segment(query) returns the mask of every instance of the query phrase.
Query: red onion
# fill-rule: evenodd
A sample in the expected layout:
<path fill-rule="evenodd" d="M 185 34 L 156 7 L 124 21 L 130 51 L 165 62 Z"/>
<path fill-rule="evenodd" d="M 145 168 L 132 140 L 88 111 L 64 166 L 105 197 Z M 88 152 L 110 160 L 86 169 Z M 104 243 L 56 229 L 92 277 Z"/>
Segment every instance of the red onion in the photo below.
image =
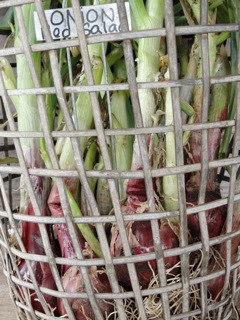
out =
<path fill-rule="evenodd" d="M 211 273 L 219 270 L 225 268 L 226 264 L 226 252 L 227 248 L 225 242 L 223 242 L 214 248 L 217 254 L 217 258 L 213 255 L 209 263 L 209 273 Z M 213 279 L 209 281 L 207 285 L 208 287 L 208 291 L 212 299 L 219 299 L 223 288 L 225 279 L 225 275 L 222 275 Z M 232 221 L 232 232 L 236 232 L 240 227 L 240 201 L 235 201 L 234 206 Z M 235 261 L 239 245 L 240 245 L 240 235 L 231 238 L 231 264 L 235 263 Z M 221 234 L 226 234 L 226 227 L 227 229 L 226 222 L 223 228 Z M 236 184 L 236 190 L 240 191 L 239 190 L 239 180 Z M 232 274 L 231 272 L 229 284 L 231 285 L 232 279 Z"/>
<path fill-rule="evenodd" d="M 84 292 L 85 289 L 82 274 L 79 266 L 63 265 L 61 269 L 62 281 L 65 292 Z M 61 256 L 65 258 L 76 259 L 76 255 L 68 228 L 66 224 L 55 224 L 55 229 L 61 249 Z M 102 267 L 98 269 L 94 266 L 89 268 L 90 280 L 95 291 L 96 292 L 111 292 L 111 287 L 107 276 Z M 94 314 L 88 299 L 75 299 L 69 299 L 70 305 L 72 308 L 77 320 L 84 319 L 95 319 Z M 58 190 L 55 185 L 52 189 L 48 202 L 52 216 L 57 217 L 63 216 L 63 213 L 60 201 Z M 87 252 L 87 254 L 93 256 L 93 254 L 87 243 L 80 232 L 79 228 L 76 228 L 77 235 L 81 248 Z M 103 314 L 109 314 L 113 308 L 113 304 L 107 302 L 102 300 L 98 300 L 99 307 Z M 66 314 L 62 299 L 58 299 L 57 303 L 59 312 L 61 316 Z"/>
<path fill-rule="evenodd" d="M 29 253 L 41 255 L 45 255 L 45 252 L 41 235 L 38 224 L 24 221 L 22 224 L 22 240 L 25 246 L 26 251 Z M 38 286 L 39 286 L 54 290 L 56 289 L 56 285 L 49 265 L 50 264 L 39 261 L 30 261 Z M 40 312 L 44 312 L 43 308 L 40 302 L 38 301 L 37 296 L 34 290 L 30 290 L 31 300 L 32 307 L 36 310 Z M 29 271 L 25 260 L 21 259 L 18 267 L 21 274 L 24 280 L 30 279 Z M 54 310 L 56 307 L 56 298 L 47 294 L 42 293 L 47 304 Z M 34 211 L 32 205 L 30 201 L 28 201 L 28 204 L 24 214 L 30 215 L 34 215 Z M 54 244 L 54 240 L 51 236 L 50 230 L 50 226 L 46 225 L 47 230 L 52 242 L 53 246 L 53 252 L 55 249 Z M 57 311 L 55 310 L 55 314 L 57 315 Z"/>
<path fill-rule="evenodd" d="M 126 227 L 128 238 L 132 253 L 134 255 L 145 253 L 154 252 L 154 248 L 153 241 L 151 225 L 150 221 L 139 221 L 131 222 L 133 221 L 126 223 Z M 139 283 L 143 288 L 147 288 L 152 277 L 153 277 L 153 273 L 157 273 L 157 265 L 156 260 L 147 261 L 139 262 L 135 264 L 138 277 Z M 162 245 L 164 249 L 174 248 L 179 246 L 178 238 L 171 228 L 168 223 L 159 223 L 159 228 Z M 123 248 L 121 238 L 117 226 L 112 226 L 112 233 L 110 247 L 111 252 L 114 257 L 118 257 L 123 255 Z M 121 284 L 128 286 L 130 286 L 130 278 L 128 273 L 126 264 L 121 265 L 116 265 L 115 267 L 118 279 Z M 179 260 L 179 256 L 174 256 L 165 258 L 165 264 L 167 269 L 171 268 L 175 266 Z M 127 207 L 123 207 L 123 212 L 127 210 Z"/>
<path fill-rule="evenodd" d="M 206 216 L 208 228 L 209 236 L 211 238 L 219 235 L 220 234 L 224 224 L 225 218 L 226 220 L 227 207 L 228 206 L 224 205 L 223 206 L 212 208 L 206 211 Z M 195 213 L 195 214 L 188 215 L 188 228 L 193 238 L 194 237 L 200 237 L 199 213 Z M 188 192 L 187 195 L 187 207 L 197 206 L 198 202 L 198 192 Z M 220 199 L 220 196 L 214 192 L 210 191 L 209 190 L 206 194 L 205 199 L 205 203 L 211 202 Z"/>
<path fill-rule="evenodd" d="M 63 287 L 66 292 L 72 292 L 72 293 L 85 291 L 84 285 L 83 278 L 80 268 L 76 266 L 71 266 L 65 273 L 62 278 Z M 89 271 L 90 280 L 94 289 L 95 293 L 108 293 L 112 292 L 106 273 L 102 269 L 99 270 L 95 267 L 90 267 L 88 271 Z M 75 316 L 77 320 L 90 319 L 96 319 L 93 311 L 88 299 L 81 298 L 77 299 L 75 298 L 73 299 L 68 299 L 73 311 Z M 113 304 L 104 300 L 100 299 L 97 301 L 101 311 L 104 316 L 110 314 L 113 309 Z M 58 299 L 58 307 L 59 311 L 62 316 L 66 314 L 63 304 L 61 299 Z"/>

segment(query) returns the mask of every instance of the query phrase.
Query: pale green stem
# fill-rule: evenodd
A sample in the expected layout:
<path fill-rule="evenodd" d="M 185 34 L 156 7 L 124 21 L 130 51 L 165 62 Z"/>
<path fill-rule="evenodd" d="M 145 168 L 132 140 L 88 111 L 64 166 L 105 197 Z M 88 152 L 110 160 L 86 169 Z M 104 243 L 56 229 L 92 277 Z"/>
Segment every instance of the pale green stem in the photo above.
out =
<path fill-rule="evenodd" d="M 120 136 L 115 136 L 115 148 L 116 154 L 117 170 L 121 172 L 122 171 L 129 171 L 131 167 L 132 158 L 133 150 L 132 140 L 130 136 L 128 135 L 118 135 Z M 119 188 L 120 198 L 123 199 L 126 197 L 126 185 L 125 180 L 121 180 L 119 183 Z M 113 121 L 113 128 L 118 129 L 124 128 L 121 125 L 121 124 L 113 113 L 112 119 Z M 124 121 L 121 122 L 124 123 Z"/>
<path fill-rule="evenodd" d="M 155 76 L 159 69 L 159 59 L 160 39 L 157 37 L 153 38 L 141 38 L 138 42 L 137 70 L 137 82 L 148 82 L 154 80 Z M 156 0 L 149 0 L 147 3 L 146 10 L 143 4 L 143 1 L 135 0 L 129 0 L 131 12 L 137 22 L 138 29 L 149 29 L 162 28 L 163 24 L 164 10 L 164 4 L 162 0 L 154 1 Z M 139 97 L 144 126 L 149 128 L 152 124 L 152 116 L 156 110 L 156 103 L 154 95 L 151 89 L 140 89 L 139 92 Z"/>
<path fill-rule="evenodd" d="M 95 236 L 91 228 L 88 224 L 86 224 L 80 223 L 82 224 L 77 224 L 78 227 L 83 236 L 88 243 L 91 249 L 95 252 L 98 257 L 103 257 L 103 256 L 98 239 Z M 83 215 L 74 197 L 67 186 L 65 184 L 65 188 L 70 206 L 72 213 L 73 217 L 82 217 Z M 41 144 L 42 142 L 41 149 L 41 155 L 47 169 L 52 169 L 52 165 L 51 160 L 47 152 L 45 143 L 42 139 Z M 54 182 L 55 178 L 53 178 Z"/>
<path fill-rule="evenodd" d="M 94 123 L 93 122 L 93 118 L 92 107 L 89 94 L 88 92 L 81 92 L 78 97 L 76 101 L 78 128 L 80 130 L 87 130 L 93 128 Z M 62 169 L 75 169 L 74 152 L 71 145 L 70 138 L 66 138 L 61 154 L 59 162 Z M 101 58 L 95 57 L 93 61 L 93 74 L 96 85 L 97 84 L 101 83 L 102 76 L 103 70 L 103 66 Z M 82 153 L 86 147 L 87 141 L 87 137 L 81 137 L 80 140 L 80 147 Z M 86 85 L 86 79 L 81 83 Z"/>
<path fill-rule="evenodd" d="M 90 247 L 96 254 L 99 258 L 103 258 L 103 254 L 101 249 L 100 244 L 98 240 L 95 236 L 91 228 L 88 224 L 80 223 L 82 224 L 77 224 L 78 228 L 79 228 L 81 233 L 87 242 Z M 68 189 L 66 185 L 65 187 L 68 199 L 71 209 L 73 217 L 82 217 L 83 215 L 78 205 L 69 189 Z"/>
<path fill-rule="evenodd" d="M 166 210 L 174 210 L 178 209 L 178 196 L 177 179 L 177 175 L 169 175 L 163 177 L 163 184 L 164 202 L 164 206 Z M 166 167 L 176 167 L 175 139 L 175 135 L 173 131 L 165 133 L 166 149 Z M 166 91 L 165 114 L 165 126 L 174 126 L 173 113 L 172 100 L 171 93 L 171 89 L 167 87 Z M 169 76 L 169 70 L 166 74 L 167 79 Z"/>

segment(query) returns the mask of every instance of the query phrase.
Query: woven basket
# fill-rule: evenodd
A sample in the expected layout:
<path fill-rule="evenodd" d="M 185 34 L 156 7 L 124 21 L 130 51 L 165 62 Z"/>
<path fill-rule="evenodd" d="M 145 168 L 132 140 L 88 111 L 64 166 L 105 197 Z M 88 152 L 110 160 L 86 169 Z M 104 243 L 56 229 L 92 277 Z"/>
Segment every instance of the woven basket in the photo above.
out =
<path fill-rule="evenodd" d="M 0 48 L 0 56 L 8 59 L 14 68 L 15 55 L 24 53 L 31 61 L 31 53 L 39 51 L 48 53 L 55 86 L 42 88 L 30 61 L 29 66 L 35 85 L 35 89 L 6 90 L 3 84 L 3 77 L 0 73 L 1 111 L 1 143 L 0 188 L 1 192 L 0 227 L 0 249 L 4 273 L 7 277 L 10 290 L 15 302 L 19 319 L 60 319 L 54 309 L 48 305 L 44 298 L 45 293 L 62 301 L 66 311 L 65 319 L 78 319 L 72 308 L 71 299 L 88 299 L 93 313 L 91 319 L 239 319 L 240 314 L 238 310 L 238 294 L 240 287 L 239 267 L 240 263 L 238 252 L 231 259 L 231 240 L 240 238 L 240 230 L 232 229 L 232 216 L 240 198 L 238 189 L 237 172 L 240 161 L 239 152 L 239 141 L 240 71 L 239 67 L 240 55 L 238 54 L 238 70 L 233 74 L 219 78 L 209 77 L 208 37 L 210 33 L 233 32 L 240 36 L 239 25 L 235 24 L 221 25 L 209 25 L 202 17 L 202 25 L 174 26 L 173 5 L 171 1 L 164 1 L 166 19 L 164 28 L 151 30 L 129 31 L 127 25 L 127 17 L 123 0 L 116 0 L 120 14 L 121 32 L 91 36 L 85 36 L 80 11 L 76 10 L 79 4 L 78 0 L 72 0 L 76 22 L 78 38 L 53 41 L 48 30 L 40 0 L 1 0 L 0 11 L 12 6 L 17 8 L 16 13 L 20 18 L 22 4 L 34 3 L 47 39 L 31 46 Z M 136 62 L 133 53 L 133 40 L 143 37 L 166 37 L 170 76 L 170 81 L 156 81 L 137 83 L 135 70 Z M 108 78 L 105 85 L 94 85 L 87 45 L 106 42 L 123 43 L 128 82 L 108 84 Z M 138 90 L 150 88 L 158 93 L 163 88 L 171 88 L 175 125 L 167 127 L 163 125 L 147 128 L 143 128 Z M 117 90 L 129 90 L 135 123 L 134 128 L 122 129 L 112 129 L 105 121 L 96 92 L 108 92 L 105 104 L 109 106 L 111 93 Z M 203 74 L 202 78 L 184 79 L 179 76 L 176 43 L 177 36 L 182 36 L 187 43 L 195 34 L 199 35 L 204 54 Z M 237 110 L 235 119 L 208 123 L 208 109 L 212 84 L 236 82 L 236 100 Z M 118 171 L 109 156 L 108 145 L 119 135 L 133 136 L 138 140 L 142 158 L 143 168 L 137 171 Z M 145 138 L 151 134 L 161 135 L 172 130 L 175 134 L 176 166 L 169 168 L 163 166 L 151 169 Z M 17 119 L 10 97 L 27 94 L 37 95 L 42 126 L 42 132 L 30 132 L 18 131 Z M 58 67 L 57 50 L 81 47 L 81 61 L 84 65 L 87 84 L 80 86 L 74 84 L 63 86 L 61 77 Z M 44 177 L 56 182 L 64 215 L 60 217 L 44 216 L 39 207 L 31 180 L 32 176 Z M 123 202 L 119 195 L 119 181 L 132 178 L 144 178 L 147 190 L 146 213 L 123 214 Z M 181 119 L 179 92 L 180 87 L 202 84 L 204 91 L 202 106 L 202 122 L 195 124 L 182 124 Z M 52 169 L 28 167 L 24 160 L 20 137 L 44 138 L 52 163 Z M 160 204 L 156 202 L 152 180 L 175 174 L 178 176 L 179 209 L 174 211 L 165 211 Z M 68 102 L 83 91 L 89 92 L 93 111 L 94 129 L 79 131 L 74 124 Z M 142 254 L 134 254 L 126 236 L 130 221 L 142 221 L 152 229 L 154 251 Z M 207 143 L 209 129 L 218 127 L 223 130 L 228 127 L 232 129 L 232 145 L 228 151 L 231 156 L 219 160 L 209 161 Z M 73 217 L 64 185 L 64 178 L 79 179 L 81 188 L 92 211 L 92 216 Z M 96 233 L 104 254 L 103 258 L 85 258 L 84 253 L 77 240 L 77 224 L 89 224 L 96 227 Z M 76 258 L 69 259 L 58 254 L 52 249 L 51 238 L 46 231 L 49 226 L 53 230 L 61 224 L 67 224 L 71 235 Z M 104 169 L 84 170 L 84 154 L 80 152 L 79 137 L 96 137 L 104 164 Z M 182 132 L 197 130 L 202 131 L 202 163 L 185 163 L 182 141 Z M 228 208 L 226 224 L 227 232 L 210 239 L 206 230 L 205 211 L 227 204 Z M 159 221 L 180 216 L 179 244 L 176 248 L 164 249 L 159 234 Z M 21 235 L 21 226 L 25 222 L 38 224 L 44 247 L 46 253 L 38 254 L 27 251 Z M 43 97 L 47 94 L 56 94 L 59 107 L 64 117 L 66 131 L 58 131 L 57 123 L 52 132 L 46 122 L 46 111 Z M 96 199 L 89 186 L 89 178 L 107 179 L 106 189 L 110 194 L 113 206 L 108 214 L 101 215 Z M 61 170 L 54 146 L 58 138 L 70 138 L 74 150 L 75 168 L 70 170 Z M 76 266 L 83 274 L 84 292 L 65 292 L 60 269 L 65 265 Z M 202 178 L 198 196 L 199 205 L 188 208 L 186 198 L 186 181 L 188 174 L 200 170 Z M 215 201 L 204 203 L 208 170 L 218 168 L 220 188 L 222 197 Z M 88 272 L 89 267 L 102 266 L 108 277 L 112 292 L 95 292 Z M 148 287 L 142 288 L 138 281 L 138 267 L 143 261 L 157 260 L 157 271 Z M 55 290 L 40 285 L 33 267 L 36 261 L 49 265 L 56 285 Z M 121 238 L 123 249 L 121 256 L 112 257 L 109 246 L 109 231 L 112 225 L 117 225 Z M 190 242 L 187 227 L 187 215 L 200 212 L 200 238 Z M 20 176 L 24 177 L 24 188 L 28 194 L 36 215 L 20 213 L 19 204 L 22 187 Z M 220 295 L 216 300 L 211 300 L 208 293 L 208 282 L 225 274 L 225 283 Z M 226 243 L 227 253 L 219 264 L 219 268 L 209 271 L 211 258 L 220 243 Z M 115 271 L 115 266 L 128 264 L 124 272 L 129 273 L 130 282 L 128 287 L 121 284 Z M 180 257 L 176 270 L 165 270 L 164 257 Z M 103 299 L 113 306 L 111 316 L 103 315 L 97 303 Z M 20 261 L 25 261 L 29 272 L 29 279 L 25 279 L 19 270 Z M 42 306 L 42 310 L 35 308 L 31 301 L 32 293 Z M 202 13 L 207 14 L 207 1 L 202 1 Z M 103 57 L 103 64 L 106 72 L 106 57 Z M 228 168 L 228 176 L 223 168 Z M 24 30 L 25 26 L 20 23 L 20 27 Z"/>

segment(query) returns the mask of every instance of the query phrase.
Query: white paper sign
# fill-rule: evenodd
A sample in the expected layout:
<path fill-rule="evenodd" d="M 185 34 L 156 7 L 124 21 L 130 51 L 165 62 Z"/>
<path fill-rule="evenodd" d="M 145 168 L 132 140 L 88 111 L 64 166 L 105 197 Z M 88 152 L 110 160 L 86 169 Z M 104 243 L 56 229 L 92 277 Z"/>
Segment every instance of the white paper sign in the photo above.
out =
<path fill-rule="evenodd" d="M 116 2 L 112 4 L 108 4 L 91 6 L 84 6 L 80 8 L 83 14 L 84 24 L 84 29 L 85 35 L 89 36 L 93 35 L 120 32 L 120 24 L 118 11 Z M 75 21 L 72 8 L 59 8 L 61 9 L 46 10 L 45 13 L 46 17 L 50 30 L 53 39 L 57 39 L 72 38 L 77 37 L 77 33 L 75 23 Z M 38 16 L 37 12 L 34 12 L 34 18 L 36 34 L 36 38 L 40 41 L 44 40 L 44 36 L 43 32 Z M 131 28 L 131 24 L 129 3 L 125 3 L 128 17 L 129 28 Z"/>

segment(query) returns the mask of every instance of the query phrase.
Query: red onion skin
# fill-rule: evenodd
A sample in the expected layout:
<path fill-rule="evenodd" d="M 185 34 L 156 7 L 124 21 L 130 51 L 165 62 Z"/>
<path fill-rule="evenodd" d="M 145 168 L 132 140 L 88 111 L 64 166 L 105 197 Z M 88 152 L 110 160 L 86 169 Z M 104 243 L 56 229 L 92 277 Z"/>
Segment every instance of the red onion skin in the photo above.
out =
<path fill-rule="evenodd" d="M 63 288 L 67 292 L 84 292 L 85 290 L 81 271 L 79 266 L 62 265 L 61 270 Z M 76 258 L 76 256 L 72 241 L 68 228 L 66 224 L 55 224 L 55 229 L 61 250 L 61 256 L 65 258 L 74 259 Z M 88 299 L 78 299 L 68 299 L 69 303 L 72 308 L 77 320 L 87 319 L 95 319 L 93 311 Z M 96 267 L 90 267 L 89 272 L 90 280 L 95 291 L 96 292 L 112 292 L 108 278 L 101 268 L 98 271 Z M 63 213 L 60 201 L 59 193 L 57 187 L 53 186 L 51 193 L 49 197 L 48 203 L 52 216 L 57 217 L 62 217 Z M 102 300 L 98 300 L 99 307 L 103 314 L 112 312 L 113 305 Z M 82 250 L 89 249 L 87 243 L 78 228 L 76 228 L 77 236 Z M 65 316 L 66 312 L 61 298 L 57 299 L 58 309 L 61 316 Z M 70 181 L 64 181 L 69 186 Z M 69 189 L 73 192 L 73 190 Z"/>
<path fill-rule="evenodd" d="M 39 227 L 37 223 L 33 223 L 24 221 L 22 224 L 22 240 L 28 253 L 43 255 L 45 255 L 45 252 Z M 56 290 L 56 286 L 49 264 L 37 261 L 31 261 L 31 265 L 37 281 L 39 287 L 44 287 L 49 289 Z M 30 290 L 31 300 L 32 307 L 36 310 L 40 312 L 44 312 L 41 303 L 37 300 L 37 296 L 34 290 Z M 25 260 L 21 259 L 18 267 L 21 274 L 24 280 L 30 279 L 29 272 Z M 56 309 L 56 304 L 57 302 L 55 297 L 42 293 L 47 304 L 49 304 L 52 309 Z M 35 215 L 31 202 L 29 201 L 25 210 L 25 214 L 30 215 Z M 52 248 L 53 252 L 55 251 L 54 242 L 53 238 L 51 238 L 50 230 L 50 226 L 46 225 L 47 230 L 50 238 L 52 242 Z M 54 311 L 55 315 L 58 315 L 57 310 Z"/>
<path fill-rule="evenodd" d="M 223 206 L 211 209 L 206 211 L 206 215 L 208 227 L 209 235 L 210 238 L 217 236 L 221 233 L 226 217 L 227 211 L 227 206 Z M 198 205 L 198 196 L 200 185 L 200 178 L 201 180 L 200 172 L 194 172 L 190 177 L 186 174 L 186 195 L 187 207 Z M 206 188 L 205 203 L 221 199 L 218 191 L 219 187 L 216 181 L 217 173 L 215 169 L 209 170 L 209 173 Z M 201 147 L 201 133 L 197 132 L 192 132 L 190 143 L 196 147 L 193 148 L 193 155 L 194 163 L 201 162 L 201 153 L 200 155 Z M 194 237 L 200 238 L 199 214 L 192 214 L 188 216 L 188 227 L 190 234 Z M 215 141 L 211 140 L 209 144 L 209 148 L 211 152 L 209 156 L 209 160 L 214 160 L 217 154 L 218 147 L 217 144 L 219 144 L 218 137 L 219 139 L 219 131 L 217 137 L 215 135 Z"/>
<path fill-rule="evenodd" d="M 147 201 L 146 189 L 145 188 L 145 183 L 144 179 L 140 179 L 132 178 L 133 179 L 129 179 L 126 192 L 127 198 L 132 198 L 132 197 L 140 202 L 144 202 Z M 142 167 L 138 167 L 138 168 L 134 170 L 142 170 Z"/>
<path fill-rule="evenodd" d="M 208 294 L 211 300 L 219 300 L 221 294 L 223 289 L 225 278 L 225 276 L 223 275 L 218 277 L 217 277 L 207 282 L 207 288 Z M 213 259 L 211 262 L 210 260 L 209 273 L 212 272 L 217 271 L 219 270 L 214 267 L 213 267 L 214 269 L 213 270 L 211 266 Z M 210 270 L 211 268 L 211 272 Z M 214 262 L 215 264 L 215 261 Z M 223 268 L 223 265 L 222 266 Z M 218 267 L 219 269 L 219 266 Z M 215 269 L 217 270 L 214 270 Z"/>
<path fill-rule="evenodd" d="M 209 122 L 223 121 L 227 119 L 228 111 L 228 84 L 217 84 L 212 87 L 211 103 L 209 107 L 208 118 Z M 225 205 L 217 208 L 208 210 L 206 214 L 208 225 L 209 237 L 211 238 L 219 235 L 222 229 L 226 217 L 227 209 Z M 190 151 L 191 157 L 188 157 L 187 162 L 190 163 L 201 163 L 202 159 L 202 130 L 192 131 L 189 140 Z M 186 194 L 187 202 L 197 205 L 198 191 L 200 187 L 201 176 L 201 172 L 198 171 L 191 174 L 190 178 L 186 174 Z M 213 128 L 208 130 L 208 161 L 212 161 L 217 159 L 220 145 L 222 129 L 220 128 Z M 217 168 L 209 169 L 206 186 L 206 196 L 205 203 L 219 199 L 219 186 L 217 182 Z M 214 73 L 216 77 L 226 76 L 230 71 L 230 67 L 227 55 L 222 46 L 219 56 L 217 55 L 214 68 Z M 201 123 L 203 87 L 201 86 L 196 86 L 194 93 L 193 106 L 196 116 L 195 123 Z M 195 236 L 200 237 L 199 219 L 198 215 L 188 215 L 188 221 L 190 232 Z M 227 93 L 225 95 L 221 93 Z"/>
<path fill-rule="evenodd" d="M 228 206 L 224 205 L 219 207 L 210 209 L 206 211 L 206 216 L 208 228 L 209 236 L 211 238 L 220 235 L 222 229 L 226 218 L 227 211 L 227 207 Z M 198 213 L 194 214 L 188 215 L 188 228 L 193 238 L 194 237 L 200 238 L 201 234 L 200 229 L 199 218 L 199 214 Z M 187 199 L 187 207 L 191 207 L 197 205 L 198 203 L 198 192 L 189 192 L 188 191 L 186 201 Z M 221 199 L 220 198 L 220 196 L 214 192 L 210 191 L 207 191 L 205 199 L 205 203 Z"/>
<path fill-rule="evenodd" d="M 209 161 L 211 161 L 217 159 L 220 144 L 222 128 L 214 128 L 214 129 L 210 129 L 208 135 L 208 157 Z M 188 162 L 199 163 L 201 162 L 201 147 L 202 143 L 201 130 L 197 130 L 199 131 L 192 131 L 189 140 L 191 151 L 192 158 L 188 160 L 190 161 Z M 227 116 L 228 104 L 226 104 L 226 107 L 218 113 L 212 121 L 223 121 L 227 119 Z M 199 101 L 197 102 L 197 98 L 194 106 L 196 114 L 195 123 L 201 123 L 201 107 L 198 106 Z M 214 171 L 216 171 L 215 168 Z"/>
<path fill-rule="evenodd" d="M 85 291 L 84 286 L 82 274 L 80 268 L 76 266 L 71 266 L 66 272 L 62 278 L 63 287 L 65 291 L 71 293 L 78 292 L 80 293 Z M 75 316 L 77 320 L 83 320 L 96 319 L 93 311 L 88 299 L 84 299 L 82 298 L 78 299 L 68 299 L 73 311 Z M 95 292 L 101 293 L 108 293 L 112 292 L 111 287 L 109 283 L 107 275 L 102 271 L 99 272 L 96 267 L 89 267 L 89 273 L 90 279 Z M 113 305 L 99 298 L 98 303 L 99 307 L 103 315 L 109 315 L 113 310 Z M 66 314 L 63 304 L 61 299 L 58 299 L 58 307 L 59 311 L 62 316 Z"/>
<path fill-rule="evenodd" d="M 68 224 L 55 224 L 54 226 L 57 237 L 61 250 L 61 256 L 65 258 L 74 259 L 76 258 L 75 250 L 74 250 L 72 241 L 69 232 L 67 225 Z M 52 188 L 48 201 L 48 205 L 52 216 L 55 217 L 62 217 L 64 216 L 60 200 L 58 189 L 56 185 L 55 184 Z M 82 249 L 86 248 L 86 242 L 79 229 L 77 228 L 76 227 L 76 231 L 78 239 Z M 62 265 L 61 268 L 61 275 L 63 275 L 67 270 L 70 266 L 68 265 Z"/>
<path fill-rule="evenodd" d="M 212 87 L 211 95 L 211 103 L 209 107 L 208 118 L 208 122 L 214 122 L 227 120 L 228 114 L 229 92 L 229 84 L 217 84 Z M 189 140 L 190 151 L 187 155 L 191 154 L 187 161 L 189 163 L 200 163 L 202 160 L 201 156 L 202 142 L 201 130 L 196 131 L 192 131 Z M 208 132 L 208 161 L 212 161 L 218 158 L 218 155 L 221 139 L 222 128 L 211 128 Z M 214 77 L 222 77 L 230 74 L 230 66 L 228 56 L 224 48 L 222 47 L 219 54 L 216 57 L 214 69 Z M 202 106 L 203 86 L 196 86 L 194 91 L 193 108 L 195 112 L 195 123 L 202 123 Z M 215 191 L 218 187 L 216 183 L 217 172 L 217 168 L 209 170 L 207 185 L 207 190 Z M 189 186 L 194 186 L 190 181 Z M 198 174 L 201 172 L 196 172 L 198 173 L 193 173 L 193 175 Z"/>
<path fill-rule="evenodd" d="M 133 255 L 144 253 L 154 252 L 152 232 L 150 221 L 137 221 L 133 222 L 126 223 L 126 228 L 129 242 Z M 123 214 L 132 214 L 141 213 L 143 214 L 148 211 L 147 198 L 145 183 L 143 178 L 139 179 L 133 178 L 128 181 L 126 192 L 127 198 L 125 205 L 121 207 Z M 156 259 L 150 261 L 140 262 L 135 264 L 140 286 L 143 288 L 147 288 L 154 274 L 158 272 Z M 163 249 L 173 248 L 179 246 L 178 238 L 169 225 L 159 222 L 160 235 L 163 247 Z M 113 226 L 112 231 L 110 245 L 111 254 L 115 257 L 119 257 L 123 254 L 123 250 L 121 238 L 117 226 Z M 122 265 L 115 265 L 115 268 L 119 282 L 127 287 L 131 287 L 131 283 L 126 264 Z M 142 162 L 137 141 L 135 141 L 132 165 L 131 171 L 143 170 Z M 173 266 L 179 261 L 179 257 L 169 257 L 165 259 L 166 268 L 169 268 Z M 146 135 L 146 145 L 149 150 L 151 135 Z M 153 179 L 153 188 L 157 194 L 156 179 Z M 151 155 L 150 157 L 150 163 L 152 162 Z"/>
<path fill-rule="evenodd" d="M 217 257 L 212 257 L 209 263 L 208 270 L 209 274 L 220 270 L 225 268 L 226 264 L 226 248 L 225 243 L 223 243 L 214 248 L 218 251 L 218 253 Z M 223 289 L 225 279 L 225 275 L 224 274 L 222 275 L 217 277 L 207 282 L 207 287 L 208 293 L 212 300 L 220 300 L 222 291 Z M 235 260 L 237 252 L 237 243 L 240 244 L 240 238 L 239 236 L 235 238 L 234 237 L 231 253 L 231 264 L 233 264 L 236 262 Z M 232 283 L 232 273 L 230 274 L 229 285 L 233 284 Z"/>
<path fill-rule="evenodd" d="M 126 225 L 129 242 L 133 255 L 154 252 L 153 240 L 152 236 L 151 223 L 148 221 L 134 221 L 136 222 L 131 222 Z M 146 261 L 135 263 L 137 273 L 140 286 L 144 289 L 148 287 L 151 279 L 158 271 L 157 268 L 157 264 L 156 260 L 149 260 L 151 261 Z M 163 249 L 175 248 L 179 246 L 179 242 L 176 235 L 168 224 L 164 224 L 159 222 L 160 235 L 162 243 Z M 120 257 L 123 253 L 123 249 L 121 239 L 117 228 L 113 226 L 112 231 L 112 236 L 111 240 L 110 247 L 111 252 L 114 257 Z M 131 287 L 130 278 L 128 272 L 127 267 L 124 263 L 124 265 L 115 265 L 115 268 L 119 282 L 127 287 Z M 174 256 L 165 258 L 166 269 L 171 268 L 177 264 L 179 260 L 179 256 Z"/>
<path fill-rule="evenodd" d="M 128 200 L 131 201 L 131 198 L 137 205 L 138 201 L 140 206 L 142 202 L 147 202 L 147 196 L 146 191 L 145 182 L 144 178 L 130 178 L 128 181 L 126 191 L 126 195 Z M 135 140 L 134 145 L 132 162 L 131 171 L 141 171 L 143 170 L 143 166 L 140 152 L 138 142 L 139 141 Z M 146 135 L 146 146 L 149 151 L 151 136 L 152 135 Z M 153 183 L 153 187 L 156 192 L 156 179 L 154 178 L 152 179 Z M 153 161 L 150 156 L 150 165 Z"/>
<path fill-rule="evenodd" d="M 212 257 L 209 263 L 209 273 L 223 269 L 226 265 L 226 252 L 227 248 L 225 242 L 223 242 L 214 248 L 218 251 L 219 258 L 218 256 L 217 260 L 217 264 L 214 257 Z M 208 291 L 212 299 L 220 299 L 222 290 L 224 285 L 225 275 L 223 275 L 211 280 L 207 282 Z M 234 208 L 232 220 L 232 232 L 235 232 L 240 229 L 240 201 L 236 201 L 234 204 Z M 240 245 L 240 235 L 231 238 L 231 264 L 233 264 L 237 261 L 235 261 L 239 245 Z M 226 234 L 226 221 L 222 230 L 221 234 Z M 232 284 L 232 275 L 231 273 L 229 283 Z M 240 188 L 236 185 L 236 189 Z"/>

